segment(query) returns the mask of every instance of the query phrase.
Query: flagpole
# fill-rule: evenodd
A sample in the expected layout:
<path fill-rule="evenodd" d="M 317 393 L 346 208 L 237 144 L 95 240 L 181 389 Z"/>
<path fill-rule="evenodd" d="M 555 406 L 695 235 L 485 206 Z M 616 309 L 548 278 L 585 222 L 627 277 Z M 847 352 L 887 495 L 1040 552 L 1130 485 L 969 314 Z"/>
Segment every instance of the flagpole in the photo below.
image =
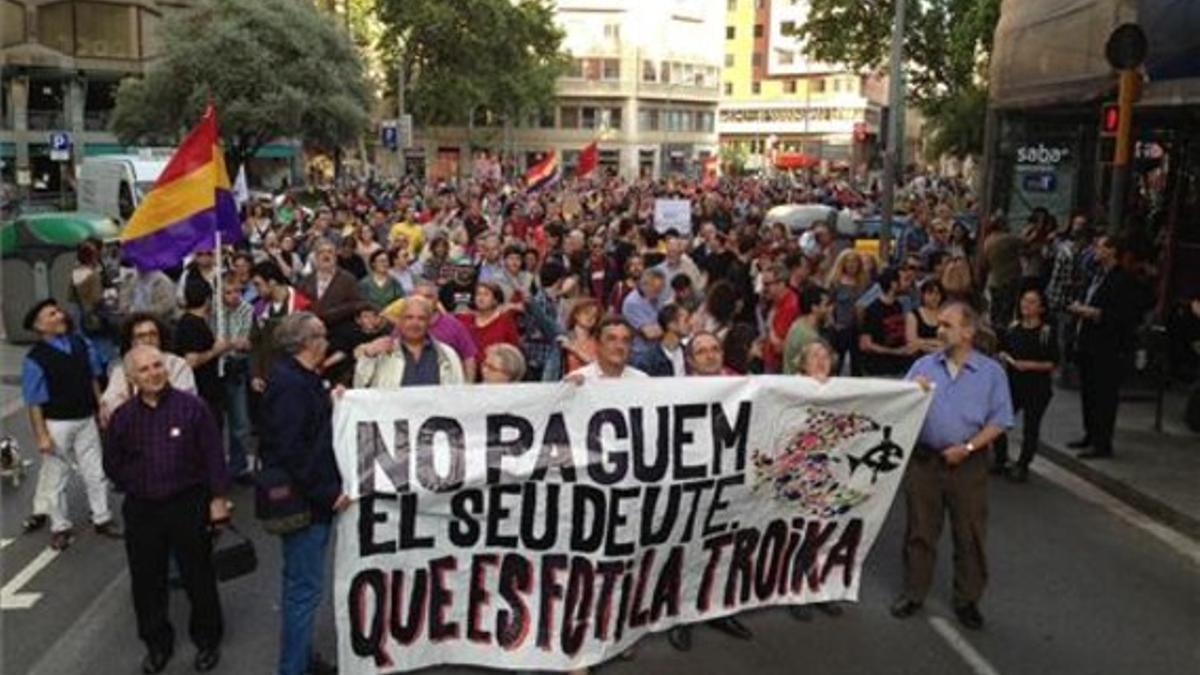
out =
<path fill-rule="evenodd" d="M 223 297 L 223 275 L 224 277 L 222 242 L 222 234 L 219 226 L 215 232 L 215 264 L 216 272 L 214 301 L 215 320 L 217 328 L 217 339 L 228 339 L 228 328 L 225 324 L 224 318 L 225 312 Z M 218 360 L 218 377 L 224 377 L 225 356 L 223 353 Z"/>

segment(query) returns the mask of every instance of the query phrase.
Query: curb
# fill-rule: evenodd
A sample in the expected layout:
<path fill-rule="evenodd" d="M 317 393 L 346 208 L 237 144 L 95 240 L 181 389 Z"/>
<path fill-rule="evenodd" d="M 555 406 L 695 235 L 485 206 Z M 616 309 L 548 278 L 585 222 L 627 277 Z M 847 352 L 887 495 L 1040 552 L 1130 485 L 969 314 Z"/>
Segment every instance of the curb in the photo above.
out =
<path fill-rule="evenodd" d="M 1174 530 L 1200 544 L 1200 521 L 1174 508 L 1162 501 L 1098 470 L 1089 464 L 1077 458 L 1072 454 L 1041 441 L 1039 451 L 1046 459 L 1076 475 L 1155 521 Z"/>

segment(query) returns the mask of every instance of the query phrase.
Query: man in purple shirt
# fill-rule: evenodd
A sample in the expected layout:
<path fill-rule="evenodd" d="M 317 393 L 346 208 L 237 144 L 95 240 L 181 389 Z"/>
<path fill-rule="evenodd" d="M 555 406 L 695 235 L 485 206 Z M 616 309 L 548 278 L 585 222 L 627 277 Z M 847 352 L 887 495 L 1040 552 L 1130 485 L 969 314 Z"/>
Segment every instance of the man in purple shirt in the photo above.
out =
<path fill-rule="evenodd" d="M 139 636 L 149 649 L 142 666 L 145 673 L 161 673 L 174 653 L 174 631 L 168 619 L 167 571 L 169 555 L 174 552 L 191 607 L 189 633 L 198 650 L 193 664 L 198 672 L 211 671 L 218 663 L 223 624 L 212 557 L 212 540 L 208 525 L 229 519 L 225 498 L 230 482 L 216 420 L 205 403 L 196 396 L 170 388 L 162 352 L 151 346 L 136 346 L 125 355 L 125 371 L 136 387 L 137 395 L 116 409 L 107 430 L 103 465 L 106 474 L 124 495 L 123 514 L 126 525 L 126 544 Z"/>
<path fill-rule="evenodd" d="M 1012 409 L 1007 377 L 1001 365 L 972 348 L 978 325 L 978 314 L 965 303 L 948 303 L 938 315 L 938 337 L 946 346 L 944 350 L 921 357 L 910 369 L 907 378 L 933 388 L 933 398 L 907 468 L 904 482 L 907 522 L 903 554 L 905 590 L 890 610 L 898 618 L 908 618 L 920 608 L 932 584 L 937 545 L 946 511 L 950 518 L 954 551 L 954 609 L 961 624 L 976 631 L 984 626 L 978 605 L 987 581 L 985 546 L 987 503 L 988 447 L 1012 425 Z"/>

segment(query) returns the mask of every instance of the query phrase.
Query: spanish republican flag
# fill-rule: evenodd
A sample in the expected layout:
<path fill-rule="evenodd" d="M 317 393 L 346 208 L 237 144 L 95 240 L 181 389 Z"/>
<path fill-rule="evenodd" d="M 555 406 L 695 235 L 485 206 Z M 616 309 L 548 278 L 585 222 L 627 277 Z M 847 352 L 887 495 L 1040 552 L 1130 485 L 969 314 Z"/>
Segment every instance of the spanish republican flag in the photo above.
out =
<path fill-rule="evenodd" d="M 579 155 L 576 167 L 575 175 L 581 178 L 586 176 L 596 169 L 598 162 L 598 143 L 594 141 L 583 148 Z"/>
<path fill-rule="evenodd" d="M 525 191 L 535 191 L 553 185 L 560 178 L 560 169 L 557 154 L 551 149 L 542 160 L 529 169 L 524 174 Z"/>
<path fill-rule="evenodd" d="M 240 239 L 241 231 L 236 204 L 220 147 L 214 108 L 210 103 L 200 121 L 182 141 L 151 190 L 124 227 L 120 236 L 123 255 L 129 263 L 140 269 L 161 269 L 176 265 L 198 247 L 212 244 L 216 232 L 220 231 L 228 243 Z"/>

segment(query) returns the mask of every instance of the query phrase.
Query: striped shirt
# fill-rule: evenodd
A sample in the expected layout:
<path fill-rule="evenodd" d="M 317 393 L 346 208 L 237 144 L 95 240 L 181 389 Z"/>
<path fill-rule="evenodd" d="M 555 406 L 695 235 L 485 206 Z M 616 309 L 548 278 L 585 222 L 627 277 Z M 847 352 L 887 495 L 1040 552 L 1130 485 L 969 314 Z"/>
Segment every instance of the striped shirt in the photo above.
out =
<path fill-rule="evenodd" d="M 196 486 L 206 486 L 213 495 L 226 494 L 230 479 L 223 453 L 223 445 L 215 420 L 206 404 L 194 395 L 168 388 L 160 395 L 157 406 L 150 407 L 139 397 L 134 397 L 117 409 L 106 432 L 103 461 L 105 473 L 120 491 L 139 499 L 156 500 L 166 499 Z"/>

